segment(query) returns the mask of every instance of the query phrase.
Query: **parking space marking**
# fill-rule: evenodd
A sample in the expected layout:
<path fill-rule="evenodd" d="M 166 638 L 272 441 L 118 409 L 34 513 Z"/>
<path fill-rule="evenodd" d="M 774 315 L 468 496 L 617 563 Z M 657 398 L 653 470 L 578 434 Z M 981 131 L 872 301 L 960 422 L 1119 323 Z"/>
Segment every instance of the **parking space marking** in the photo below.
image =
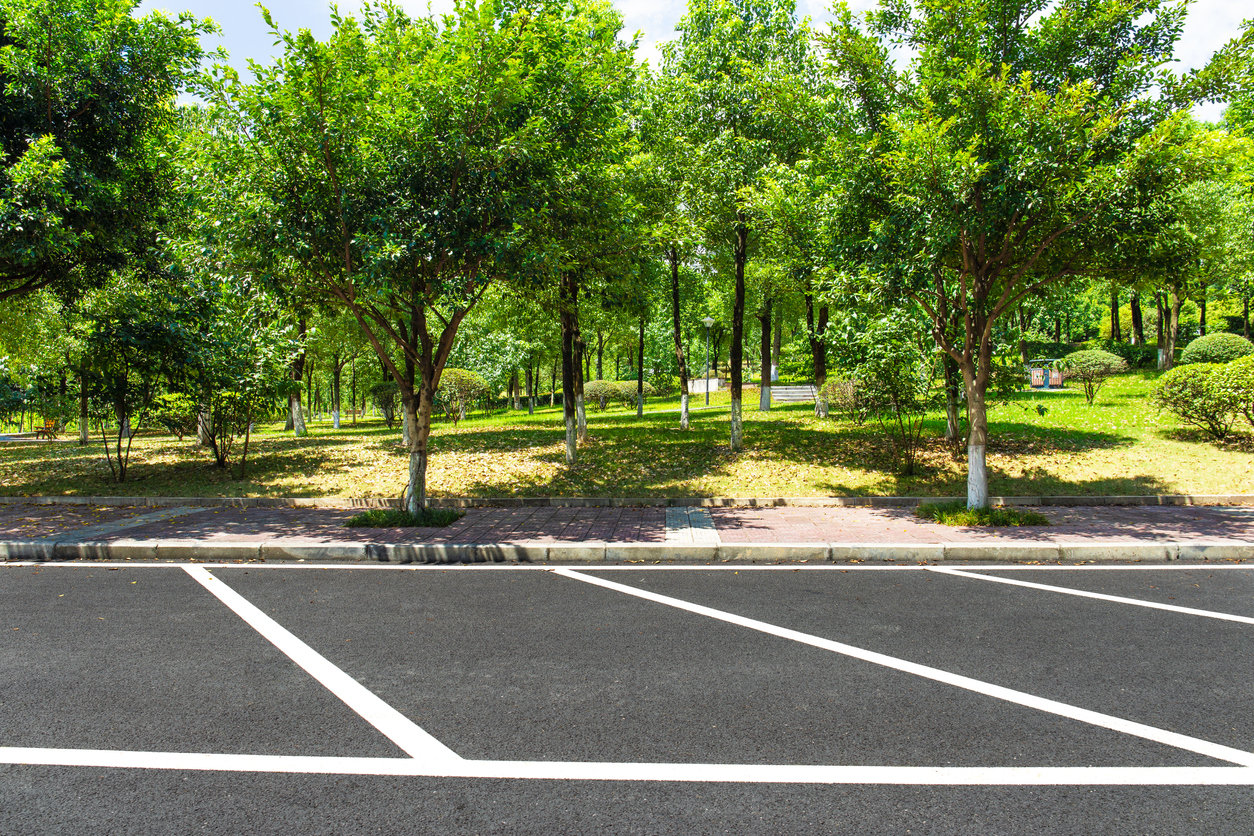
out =
<path fill-rule="evenodd" d="M 0 561 L 0 568 L 165 569 L 197 566 L 209 569 L 328 570 L 471 572 L 500 571 L 551 571 L 561 565 L 547 563 L 456 564 L 416 564 L 319 562 L 288 562 L 144 561 L 108 561 L 86 560 L 48 561 L 23 560 L 19 561 Z M 937 568 L 934 564 L 914 563 L 909 564 L 793 563 L 763 564 L 726 562 L 718 564 L 579 564 L 580 570 L 599 572 L 627 571 L 782 572 L 900 572 L 921 571 Z M 1105 571 L 1215 571 L 1219 570 L 1254 571 L 1254 564 L 1177 562 L 1169 564 L 1048 564 L 962 563 L 962 570 L 1007 572 L 1024 571 L 1098 572 Z"/>
<path fill-rule="evenodd" d="M 1246 767 L 965 767 L 781 765 L 460 760 L 438 763 L 413 759 L 253 755 L 0 747 L 0 764 L 81 767 L 305 774 L 365 775 L 446 778 L 745 783 L 974 786 L 1065 786 L 1183 786 L 1187 785 L 1254 786 L 1254 769 Z"/>
<path fill-rule="evenodd" d="M 1254 767 L 1254 753 L 1079 707 L 883 654 L 667 596 L 568 569 L 554 569 L 555 574 L 700 615 L 840 654 L 1027 707 L 1248 767 Z"/>
<path fill-rule="evenodd" d="M 186 572 L 260 634 L 363 718 L 412 757 L 434 762 L 457 761 L 461 757 L 337 667 L 271 618 L 233 589 L 201 566 L 183 566 Z"/>
<path fill-rule="evenodd" d="M 1140 599 L 1123 597 L 1077 589 L 1050 585 L 982 574 L 975 572 L 942 567 L 925 567 L 926 571 L 937 573 L 1058 593 L 1191 615 L 1254 625 L 1254 617 L 1245 616 L 1167 604 Z"/>

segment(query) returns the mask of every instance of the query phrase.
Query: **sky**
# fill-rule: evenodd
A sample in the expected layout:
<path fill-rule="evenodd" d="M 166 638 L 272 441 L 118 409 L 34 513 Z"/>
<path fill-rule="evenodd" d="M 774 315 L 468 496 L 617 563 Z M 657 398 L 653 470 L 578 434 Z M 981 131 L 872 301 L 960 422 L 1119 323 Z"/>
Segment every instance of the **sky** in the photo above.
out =
<path fill-rule="evenodd" d="M 198 16 L 212 18 L 223 29 L 221 38 L 207 40 L 206 45 L 211 48 L 222 46 L 230 55 L 232 64 L 243 71 L 247 57 L 266 63 L 276 52 L 273 36 L 269 33 L 253 0 L 144 0 L 140 7 L 141 12 L 158 9 L 172 13 L 187 10 Z M 1182 69 L 1195 68 L 1205 63 L 1215 50 L 1237 34 L 1243 17 L 1254 15 L 1248 0 L 1194 0 L 1184 33 L 1175 53 Z M 660 61 L 659 45 L 674 37 L 674 27 L 684 12 L 685 3 L 662 0 L 615 0 L 614 4 L 623 14 L 625 35 L 640 32 L 640 56 L 655 65 Z M 324 37 L 330 33 L 329 4 L 304 0 L 266 0 L 278 26 L 287 30 L 310 29 L 316 36 Z M 828 20 L 828 0 L 797 0 L 798 15 L 809 17 L 820 25 Z M 401 0 L 400 4 L 414 15 L 426 14 L 428 0 Z M 1222 110 L 1221 105 L 1209 105 L 1198 109 L 1195 114 L 1206 120 L 1218 120 Z M 430 9 L 437 14 L 451 9 L 453 0 L 431 0 Z M 876 0 L 851 0 L 850 5 L 856 10 L 871 8 Z M 358 4 L 353 0 L 344 0 L 338 5 L 345 12 Z"/>

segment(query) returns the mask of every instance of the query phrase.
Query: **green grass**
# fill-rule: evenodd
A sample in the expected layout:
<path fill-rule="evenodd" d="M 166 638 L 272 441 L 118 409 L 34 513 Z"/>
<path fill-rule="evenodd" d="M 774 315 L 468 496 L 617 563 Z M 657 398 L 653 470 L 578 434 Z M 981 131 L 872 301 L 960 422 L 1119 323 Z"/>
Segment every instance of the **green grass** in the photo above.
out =
<path fill-rule="evenodd" d="M 1049 520 L 1041 513 L 1029 510 L 1007 507 L 994 507 L 983 509 L 968 509 L 964 500 L 958 500 L 953 502 L 921 504 L 916 511 L 916 515 L 927 520 L 950 526 L 979 526 L 983 527 L 1020 526 L 1042 526 L 1049 525 Z"/>
<path fill-rule="evenodd" d="M 354 516 L 345 523 L 345 527 L 356 528 L 442 527 L 446 526 L 462 518 L 464 512 L 451 509 L 438 509 L 428 508 L 417 514 L 401 509 L 371 509 Z"/>
<path fill-rule="evenodd" d="M 873 423 L 858 426 L 839 418 L 818 420 L 809 404 L 778 406 L 766 414 L 756 411 L 756 389 L 745 392 L 744 451 L 728 451 L 729 398 L 726 392 L 714 393 L 709 409 L 700 395 L 692 398 L 691 429 L 678 429 L 678 398 L 654 399 L 641 419 L 631 410 L 589 411 L 590 441 L 580 446 L 578 465 L 566 466 L 561 407 L 473 415 L 455 426 L 441 420 L 433 427 L 427 487 L 430 496 L 754 496 L 761 497 L 877 495 L 966 496 L 964 452 L 943 441 L 944 420 L 940 414 L 930 415 L 924 427 L 925 445 L 916 476 L 900 476 L 886 443 Z M 1078 391 L 1018 394 L 1010 404 L 991 409 L 988 461 L 992 496 L 1254 493 L 1254 437 L 1246 425 L 1231 440 L 1215 445 L 1148 404 L 1154 376 L 1134 372 L 1111 379 L 1090 408 Z M 404 490 L 408 455 L 400 444 L 400 431 L 373 419 L 336 430 L 315 420 L 307 437 L 294 438 L 277 423 L 261 426 L 252 441 L 245 479 L 214 467 L 211 456 L 192 441 L 145 433 L 136 438 L 128 482 L 112 484 L 98 438 L 87 448 L 68 440 L 0 442 L 0 493 L 10 495 L 397 497 Z"/>

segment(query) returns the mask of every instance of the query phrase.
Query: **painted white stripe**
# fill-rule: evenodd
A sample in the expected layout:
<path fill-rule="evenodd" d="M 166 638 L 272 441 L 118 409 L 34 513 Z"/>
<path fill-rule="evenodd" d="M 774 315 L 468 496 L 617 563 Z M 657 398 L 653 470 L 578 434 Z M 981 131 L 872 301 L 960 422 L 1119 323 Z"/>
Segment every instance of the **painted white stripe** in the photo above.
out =
<path fill-rule="evenodd" d="M 0 747 L 0 764 L 211 771 L 471 778 L 623 781 L 934 785 L 1209 785 L 1254 786 L 1254 769 L 1242 767 L 943 767 L 570 762 L 461 760 L 440 763 L 403 758 L 314 757 Z"/>
<path fill-rule="evenodd" d="M 412 757 L 437 762 L 460 760 L 458 755 L 319 654 L 202 566 L 184 566 L 186 572 L 298 665 L 404 751 Z"/>
<path fill-rule="evenodd" d="M 964 570 L 928 566 L 925 570 L 942 574 L 1065 594 L 1105 601 L 1241 623 L 1254 625 L 1254 617 L 1245 616 L 1173 605 L 1070 588 L 1060 587 L 1008 578 L 981 574 Z"/>
<path fill-rule="evenodd" d="M 553 569 L 556 574 L 675 608 L 865 661 L 1038 710 L 1249 767 L 1254 767 L 1254 753 L 1086 709 L 890 656 L 655 593 L 567 569 Z"/>

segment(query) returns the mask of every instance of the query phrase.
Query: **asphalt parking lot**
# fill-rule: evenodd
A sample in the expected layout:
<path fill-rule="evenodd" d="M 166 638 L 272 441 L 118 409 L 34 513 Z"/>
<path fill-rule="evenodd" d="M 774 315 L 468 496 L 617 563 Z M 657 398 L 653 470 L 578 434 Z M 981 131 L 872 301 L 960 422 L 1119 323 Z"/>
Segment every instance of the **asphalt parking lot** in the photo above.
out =
<path fill-rule="evenodd" d="M 1254 568 L 1238 566 L 940 567 L 378 567 L 111 565 L 97 564 L 0 564 L 0 833 L 1119 833 L 1254 833 Z"/>

